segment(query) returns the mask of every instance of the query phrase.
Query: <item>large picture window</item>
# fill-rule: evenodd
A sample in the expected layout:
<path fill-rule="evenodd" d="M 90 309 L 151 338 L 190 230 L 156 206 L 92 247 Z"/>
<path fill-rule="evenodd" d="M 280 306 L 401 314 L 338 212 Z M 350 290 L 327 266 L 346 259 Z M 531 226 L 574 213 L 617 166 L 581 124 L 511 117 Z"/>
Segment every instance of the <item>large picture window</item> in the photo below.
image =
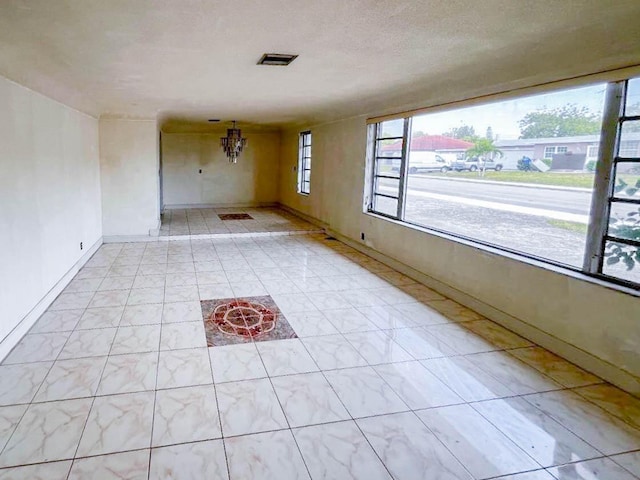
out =
<path fill-rule="evenodd" d="M 298 172 L 298 176 L 297 189 L 298 193 L 308 195 L 310 191 L 311 161 L 311 157 L 312 135 L 310 131 L 301 132 L 299 136 L 299 149 Z"/>
<path fill-rule="evenodd" d="M 598 84 L 384 121 L 370 125 L 370 155 L 366 210 L 415 225 L 592 274 L 609 277 L 623 282 L 640 283 L 640 117 L 640 79 L 614 83 L 624 90 L 623 106 L 613 126 L 603 123 L 603 116 L 610 107 L 607 92 L 611 84 Z M 596 183 L 606 182 L 609 174 L 614 178 L 604 197 L 594 196 Z M 605 130 L 614 128 L 616 152 L 602 144 Z M 595 255 L 593 242 L 594 221 L 603 225 Z M 584 259 L 595 256 L 599 260 L 594 263 Z"/>

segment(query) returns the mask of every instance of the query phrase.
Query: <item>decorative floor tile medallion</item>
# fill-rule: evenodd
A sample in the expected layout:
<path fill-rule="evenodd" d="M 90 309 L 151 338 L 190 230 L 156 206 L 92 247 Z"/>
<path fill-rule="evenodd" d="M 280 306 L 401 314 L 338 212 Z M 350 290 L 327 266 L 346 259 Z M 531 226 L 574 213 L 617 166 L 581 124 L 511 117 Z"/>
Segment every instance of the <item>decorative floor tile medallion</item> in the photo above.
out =
<path fill-rule="evenodd" d="M 255 297 L 232 298 L 201 301 L 201 305 L 207 343 L 209 347 L 259 341 L 264 341 L 293 338 L 298 337 L 284 316 L 270 296 L 257 296 Z"/>
<path fill-rule="evenodd" d="M 218 217 L 222 220 L 251 220 L 254 218 L 249 215 L 250 214 L 244 213 L 233 213 L 229 214 L 218 214 Z"/>

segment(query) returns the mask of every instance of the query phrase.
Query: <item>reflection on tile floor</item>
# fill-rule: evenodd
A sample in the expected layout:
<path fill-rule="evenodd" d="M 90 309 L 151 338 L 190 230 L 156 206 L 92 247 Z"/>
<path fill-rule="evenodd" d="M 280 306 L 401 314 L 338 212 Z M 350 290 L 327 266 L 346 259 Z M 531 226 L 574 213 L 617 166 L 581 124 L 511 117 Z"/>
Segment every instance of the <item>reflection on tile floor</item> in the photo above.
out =
<path fill-rule="evenodd" d="M 190 209 L 168 209 L 163 213 L 160 236 L 204 235 L 213 234 L 218 235 L 236 233 L 257 233 L 316 232 L 319 228 L 277 207 L 257 207 L 255 208 L 212 208 Z"/>
<path fill-rule="evenodd" d="M 283 339 L 298 338 L 284 316 L 270 296 L 260 296 L 209 300 L 201 300 L 205 333 L 208 347 L 237 344 L 242 343 Z"/>
<path fill-rule="evenodd" d="M 344 245 L 320 235 L 294 235 L 103 245 L 0 366 L 0 479 L 59 479 L 292 478 L 383 479 L 637 480 L 640 473 L 640 401 L 515 334 Z M 222 323 L 212 337 L 205 326 L 218 307 Z M 279 322 L 270 321 L 275 310 L 280 314 Z M 239 326 L 249 335 L 237 336 Z"/>

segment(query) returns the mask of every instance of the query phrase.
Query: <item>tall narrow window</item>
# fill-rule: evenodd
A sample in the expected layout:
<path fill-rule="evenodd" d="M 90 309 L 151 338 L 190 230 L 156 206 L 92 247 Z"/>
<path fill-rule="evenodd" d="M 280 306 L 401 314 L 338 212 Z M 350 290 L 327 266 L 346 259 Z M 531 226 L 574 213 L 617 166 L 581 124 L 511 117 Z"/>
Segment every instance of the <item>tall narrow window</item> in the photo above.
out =
<path fill-rule="evenodd" d="M 301 132 L 299 136 L 299 150 L 298 173 L 298 193 L 308 195 L 310 192 L 311 157 L 312 135 L 310 131 Z"/>
<path fill-rule="evenodd" d="M 608 199 L 608 210 L 609 216 L 603 244 L 604 251 L 601 272 L 605 275 L 640 283 L 640 274 L 638 266 L 640 262 L 640 77 L 628 81 L 624 90 L 622 109 L 618 122 L 616 153 L 613 160 Z"/>

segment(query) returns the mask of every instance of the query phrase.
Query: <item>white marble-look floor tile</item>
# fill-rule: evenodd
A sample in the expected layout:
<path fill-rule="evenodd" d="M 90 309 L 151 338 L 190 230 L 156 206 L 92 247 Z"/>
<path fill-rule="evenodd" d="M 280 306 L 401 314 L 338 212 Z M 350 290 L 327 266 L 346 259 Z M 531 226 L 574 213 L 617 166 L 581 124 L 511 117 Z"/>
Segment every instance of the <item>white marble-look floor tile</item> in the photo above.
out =
<path fill-rule="evenodd" d="M 230 479 L 275 480 L 305 480 L 310 478 L 292 434 L 290 430 L 285 430 L 238 437 L 225 440 Z"/>
<path fill-rule="evenodd" d="M 65 310 L 82 309 L 86 308 L 95 294 L 94 292 L 80 292 L 76 293 L 63 293 L 57 297 L 48 310 L 53 311 Z"/>
<path fill-rule="evenodd" d="M 67 286 L 64 290 L 64 293 L 92 292 L 94 292 L 98 290 L 103 280 L 103 277 L 95 278 L 79 278 L 76 276 Z"/>
<path fill-rule="evenodd" d="M 62 461 L 25 466 L 0 470 L 0 480 L 66 480 L 72 463 L 69 459 L 68 461 Z"/>
<path fill-rule="evenodd" d="M 110 291 L 106 291 L 96 292 L 89 304 L 89 308 L 93 308 L 115 306 L 124 306 L 127 302 L 129 295 L 129 290 L 112 290 Z"/>
<path fill-rule="evenodd" d="M 90 412 L 78 449 L 77 456 L 84 456 L 96 455 L 119 452 L 130 450 L 148 448 L 151 442 L 154 396 L 154 392 L 144 392 L 112 396 L 96 397 Z"/>
<path fill-rule="evenodd" d="M 186 302 L 165 303 L 162 315 L 162 323 L 185 322 L 202 320 L 202 313 L 201 306 L 199 301 L 190 301 Z"/>
<path fill-rule="evenodd" d="M 270 381 L 266 379 L 259 379 L 239 382 L 222 383 L 216 386 L 217 397 L 223 432 L 225 437 L 288 428 L 288 425 Z"/>
<path fill-rule="evenodd" d="M 296 429 L 293 432 L 305 462 L 313 479 L 328 479 L 379 480 L 391 478 L 385 467 L 376 455 L 369 444 L 353 421 L 335 423 L 312 426 Z"/>
<path fill-rule="evenodd" d="M 125 307 L 121 322 L 120 323 L 121 326 L 133 326 L 153 324 L 157 324 L 161 322 L 163 309 L 163 304 L 161 303 L 156 304 L 134 305 L 136 306 L 129 305 Z"/>
<path fill-rule="evenodd" d="M 446 345 L 450 347 L 459 354 L 469 354 L 486 352 L 498 350 L 498 347 L 476 334 L 468 330 L 462 324 L 444 324 L 440 325 L 434 325 L 426 327 L 427 332 Z"/>
<path fill-rule="evenodd" d="M 414 413 L 406 412 L 357 420 L 357 424 L 395 479 L 399 480 L 420 479 L 426 480 L 437 479 L 449 479 L 472 480 L 471 475 L 444 446 L 429 429 L 424 426 Z"/>
<path fill-rule="evenodd" d="M 543 467 L 548 467 L 576 461 L 598 457 L 602 454 L 538 409 L 526 401 L 520 398 L 511 398 L 507 399 L 475 403 L 471 406 L 488 420 Z"/>
<path fill-rule="evenodd" d="M 4 365 L 56 360 L 71 333 L 69 332 L 58 332 L 56 333 L 30 334 L 23 337 L 3 362 Z"/>
<path fill-rule="evenodd" d="M 213 284 L 199 285 L 198 290 L 200 299 L 204 300 L 208 300 L 228 298 L 233 298 L 235 296 L 230 284 L 225 283 L 223 284 Z"/>
<path fill-rule="evenodd" d="M 152 444 L 154 447 L 182 443 L 220 438 L 222 435 L 215 392 L 213 385 L 204 385 L 174 389 L 160 390 L 156 391 L 156 398 Z"/>
<path fill-rule="evenodd" d="M 298 339 L 286 339 L 281 340 L 262 342 L 257 342 L 256 346 L 269 376 L 285 375 L 318 371 L 318 367 L 307 351 L 302 342 Z"/>
<path fill-rule="evenodd" d="M 78 459 L 74 460 L 68 480 L 147 480 L 148 473 L 150 450 L 137 450 L 137 451 L 118 453 Z"/>
<path fill-rule="evenodd" d="M 111 353 L 112 355 L 132 353 L 138 353 L 158 351 L 159 347 L 161 326 L 157 324 L 155 325 L 127 326 L 119 327 L 112 346 Z"/>
<path fill-rule="evenodd" d="M 76 399 L 30 405 L 0 456 L 0 466 L 4 467 L 74 458 L 73 457 L 91 406 L 92 399 Z"/>
<path fill-rule="evenodd" d="M 98 395 L 108 395 L 153 390 L 155 389 L 156 378 L 158 359 L 158 354 L 154 352 L 119 355 L 113 355 L 108 358 L 100 383 L 98 390 Z"/>
<path fill-rule="evenodd" d="M 559 480 L 636 480 L 636 477 L 624 469 L 608 458 L 600 458 L 553 468 L 548 471 Z"/>
<path fill-rule="evenodd" d="M 327 379 L 353 418 L 392 413 L 409 410 L 409 408 L 381 377 L 370 367 L 361 367 L 324 372 Z"/>
<path fill-rule="evenodd" d="M 152 288 L 165 287 L 165 275 L 140 275 L 140 274 L 135 277 L 135 279 L 131 289 Z"/>
<path fill-rule="evenodd" d="M 157 388 L 160 389 L 209 384 L 213 382 L 209 358 L 207 348 L 197 348 L 195 349 L 190 349 L 167 351 L 161 351 L 159 357 Z"/>
<path fill-rule="evenodd" d="M 224 448 L 222 440 L 212 440 L 203 442 L 189 443 L 152 449 L 149 480 L 228 480 L 228 475 Z"/>
<path fill-rule="evenodd" d="M 47 333 L 71 331 L 75 328 L 81 317 L 85 309 L 78 309 L 76 310 L 46 311 L 32 328 L 29 333 Z"/>
<path fill-rule="evenodd" d="M 394 305 L 394 308 L 404 317 L 412 322 L 414 326 L 427 326 L 443 324 L 448 324 L 456 321 L 449 318 L 435 309 L 431 304 L 426 304 L 419 302 L 411 302 L 413 303 L 400 304 Z"/>
<path fill-rule="evenodd" d="M 545 375 L 521 362 L 505 352 L 489 352 L 485 353 L 470 355 L 465 357 L 472 363 L 480 368 L 495 378 L 516 394 L 521 395 L 561 389 L 561 385 L 555 382 Z"/>
<path fill-rule="evenodd" d="M 191 348 L 207 347 L 207 343 L 205 333 L 203 321 L 190 322 L 170 323 L 163 325 L 161 334 L 160 347 L 161 350 L 167 350 Z"/>
<path fill-rule="evenodd" d="M 609 413 L 623 420 L 637 428 L 640 428 L 640 400 L 636 397 L 617 388 L 609 384 L 602 384 L 600 385 L 595 385 L 574 389 L 575 392 L 599 406 Z"/>
<path fill-rule="evenodd" d="M 197 301 L 200 299 L 197 285 L 189 285 L 187 286 L 169 286 L 165 287 L 165 291 L 164 300 L 165 303 L 178 302 Z"/>
<path fill-rule="evenodd" d="M 501 383 L 464 357 L 452 357 L 448 358 L 439 358 L 420 361 L 423 365 L 458 395 L 467 402 L 485 400 L 498 398 L 515 395 L 514 393 Z"/>
<path fill-rule="evenodd" d="M 11 365 L 0 365 L 0 406 L 27 403 L 31 402 L 54 362 L 38 362 L 34 363 Z"/>
<path fill-rule="evenodd" d="M 117 328 L 106 328 L 102 329 L 75 331 L 70 335 L 66 344 L 60 353 L 59 359 L 79 358 L 93 356 L 103 356 L 109 354 L 114 338 L 116 334 Z"/>
<path fill-rule="evenodd" d="M 421 327 L 415 328 L 403 328 L 383 331 L 408 353 L 414 358 L 419 359 L 426 359 L 444 357 L 457 355 L 456 352 L 441 341 L 429 334 L 425 328 Z"/>
<path fill-rule="evenodd" d="M 509 351 L 509 353 L 530 366 L 545 374 L 557 382 L 569 388 L 601 383 L 602 380 L 580 368 L 546 350 L 540 347 L 531 347 L 529 348 L 522 348 Z"/>
<path fill-rule="evenodd" d="M 536 462 L 477 412 L 468 405 L 457 405 L 420 411 L 416 412 L 428 428 L 433 432 L 470 472 L 476 478 L 485 478 L 522 472 L 541 468 Z M 491 451 L 491 455 L 486 454 Z"/>
<path fill-rule="evenodd" d="M 531 395 L 522 397 L 543 411 L 571 431 L 603 453 L 610 455 L 640 449 L 640 431 L 619 419 L 609 414 L 596 405 L 590 402 L 571 391 L 564 390 Z"/>
<path fill-rule="evenodd" d="M 198 284 L 196 274 L 195 272 L 185 272 L 183 273 L 168 273 L 166 276 L 166 286 L 177 286 L 194 285 Z"/>
<path fill-rule="evenodd" d="M 373 332 L 361 332 L 346 334 L 344 336 L 365 359 L 371 365 L 387 363 L 408 361 L 414 359 L 390 337 L 381 331 L 375 331 Z"/>
<path fill-rule="evenodd" d="M 228 283 L 229 281 L 223 270 L 213 270 L 209 271 L 196 271 L 197 279 L 197 283 L 200 285 Z M 195 268 L 198 270 L 198 267 Z"/>
<path fill-rule="evenodd" d="M 131 290 L 134 280 L 135 276 L 125 276 L 121 277 L 117 276 L 111 276 L 104 279 L 97 290 L 99 291 L 116 290 Z"/>
<path fill-rule="evenodd" d="M 348 368 L 368 365 L 366 361 L 341 334 L 316 337 L 309 337 L 302 339 L 302 341 L 309 353 L 321 370 L 328 370 L 340 368 Z"/>
<path fill-rule="evenodd" d="M 0 453 L 8 441 L 23 415 L 27 409 L 27 405 L 14 405 L 10 406 L 0 407 Z"/>
<path fill-rule="evenodd" d="M 215 383 L 246 380 L 268 377 L 257 349 L 254 343 L 242 344 L 214 347 L 208 349 Z"/>
<path fill-rule="evenodd" d="M 421 364 L 420 362 L 415 361 L 374 366 L 374 369 L 391 387 L 411 409 L 420 409 L 464 403 L 464 400 L 455 393 Z"/>
<path fill-rule="evenodd" d="M 633 452 L 609 457 L 615 462 L 623 467 L 628 471 L 640 478 L 640 451 Z"/>
<path fill-rule="evenodd" d="M 83 314 L 76 328 L 76 329 L 80 330 L 102 328 L 117 327 L 120 323 L 124 309 L 123 305 L 114 307 L 88 308 Z"/>
<path fill-rule="evenodd" d="M 499 477 L 499 480 L 556 480 L 548 471 L 544 469 L 537 470 L 518 474 L 503 476 Z"/>
<path fill-rule="evenodd" d="M 77 359 L 63 360 L 56 361 L 42 384 L 34 400 L 36 402 L 41 402 L 76 398 L 89 397 L 95 395 L 107 357 L 90 357 Z"/>
<path fill-rule="evenodd" d="M 286 319 L 299 337 L 304 337 L 326 335 L 337 334 L 338 330 L 333 325 L 320 311 L 314 311 L 312 312 L 297 312 L 287 315 Z"/>
<path fill-rule="evenodd" d="M 297 375 L 290 375 L 271 379 L 274 388 L 278 398 L 291 427 L 295 427 L 346 420 L 350 418 L 348 413 L 329 384 L 321 373 L 309 373 Z"/>
<path fill-rule="evenodd" d="M 363 307 L 357 309 L 371 322 L 380 329 L 399 329 L 416 326 L 418 324 L 411 317 L 398 311 L 394 306 L 388 305 L 381 305 L 383 306 Z"/>
<path fill-rule="evenodd" d="M 355 308 L 349 307 L 351 308 L 345 308 L 330 310 L 321 309 L 322 312 L 329 321 L 340 333 L 359 332 L 378 330 L 378 327 L 363 314 Z"/>
<path fill-rule="evenodd" d="M 147 288 L 132 289 L 128 298 L 127 305 L 136 305 L 153 304 L 162 303 L 164 299 L 165 289 L 164 287 L 151 287 Z"/>

